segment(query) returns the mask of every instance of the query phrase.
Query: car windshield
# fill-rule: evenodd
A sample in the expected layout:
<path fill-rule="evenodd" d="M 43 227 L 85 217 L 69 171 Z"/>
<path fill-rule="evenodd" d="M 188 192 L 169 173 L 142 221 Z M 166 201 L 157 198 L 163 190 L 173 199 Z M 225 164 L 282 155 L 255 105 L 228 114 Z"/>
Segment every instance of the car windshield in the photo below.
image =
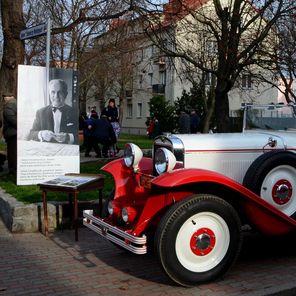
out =
<path fill-rule="evenodd" d="M 244 130 L 262 129 L 267 130 L 285 130 L 296 129 L 296 106 L 292 105 L 267 105 L 261 106 L 251 105 L 245 107 L 244 118 Z"/>

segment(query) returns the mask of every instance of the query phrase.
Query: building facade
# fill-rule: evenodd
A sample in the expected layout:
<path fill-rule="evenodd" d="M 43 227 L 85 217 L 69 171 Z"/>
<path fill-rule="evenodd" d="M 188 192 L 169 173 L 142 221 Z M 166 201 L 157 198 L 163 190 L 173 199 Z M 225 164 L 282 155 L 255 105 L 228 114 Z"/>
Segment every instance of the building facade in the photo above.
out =
<path fill-rule="evenodd" d="M 114 98 L 120 110 L 122 132 L 136 134 L 146 134 L 146 118 L 150 116 L 149 107 L 149 100 L 156 95 L 162 95 L 173 104 L 174 101 L 181 97 L 184 90 L 189 91 L 192 84 L 184 73 L 181 59 L 169 57 L 155 45 L 145 33 L 143 19 L 127 19 L 114 21 L 107 32 L 98 38 L 94 50 L 99 51 L 104 58 L 101 62 L 103 66 L 102 77 L 110 82 L 103 91 L 95 87 L 89 94 L 87 102 L 87 110 L 95 107 L 98 113 L 107 102 L 109 98 Z M 229 93 L 229 102 L 230 116 L 236 117 L 243 103 L 275 103 L 283 101 L 277 88 L 267 83 L 257 81 L 248 73 L 242 73 L 238 78 L 234 87 Z M 173 16 L 182 9 L 179 5 L 180 1 L 171 0 L 164 6 L 163 15 L 157 17 L 167 24 L 168 30 L 170 30 L 170 24 L 174 22 L 173 33 L 175 39 L 189 47 L 188 36 L 186 29 L 178 30 L 178 25 L 185 19 L 190 17 L 184 12 L 181 18 L 176 20 Z M 199 9 L 201 5 L 207 5 L 208 1 L 202 1 L 186 0 L 185 2 L 193 9 Z M 272 79 L 272 73 L 266 72 L 265 77 Z M 182 42 L 182 34 L 188 37 Z M 166 42 L 165 37 L 159 42 Z M 215 55 L 215 44 L 212 50 Z M 209 78 L 207 84 L 210 85 L 210 76 Z M 207 42 L 208 47 L 212 42 Z M 205 42 L 201 40 L 196 42 Z"/>

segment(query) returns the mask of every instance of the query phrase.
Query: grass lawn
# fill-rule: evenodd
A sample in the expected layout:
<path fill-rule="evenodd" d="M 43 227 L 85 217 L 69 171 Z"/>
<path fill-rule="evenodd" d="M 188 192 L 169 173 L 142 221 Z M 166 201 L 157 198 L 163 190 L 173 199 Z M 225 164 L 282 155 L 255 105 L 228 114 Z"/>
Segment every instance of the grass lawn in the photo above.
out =
<path fill-rule="evenodd" d="M 2 139 L 0 139 L 0 151 L 6 151 L 6 144 L 4 140 Z"/>
<path fill-rule="evenodd" d="M 0 141 L 0 151 L 6 151 L 6 144 L 5 143 L 1 143 Z"/>
<path fill-rule="evenodd" d="M 151 149 L 153 144 L 153 140 L 148 138 L 148 136 L 144 135 L 136 135 L 126 134 L 122 133 L 124 134 L 120 134 L 118 141 L 118 145 L 120 149 L 123 149 L 125 143 L 131 142 L 137 145 L 142 149 Z"/>
<path fill-rule="evenodd" d="M 42 193 L 37 185 L 16 186 L 14 177 L 7 175 L 1 177 L 0 182 L 0 187 L 13 196 L 19 201 L 26 203 L 42 202 Z M 113 178 L 108 174 L 104 172 L 100 171 L 100 169 L 108 160 L 99 160 L 94 162 L 84 163 L 81 164 L 81 173 L 102 173 L 105 177 L 105 185 L 103 191 L 103 197 L 107 196 L 112 190 L 114 186 Z M 64 193 L 52 192 L 47 192 L 47 201 L 68 201 L 68 195 Z M 92 191 L 88 192 L 83 192 L 79 194 L 79 200 L 94 200 L 98 198 L 98 194 L 97 191 Z"/>

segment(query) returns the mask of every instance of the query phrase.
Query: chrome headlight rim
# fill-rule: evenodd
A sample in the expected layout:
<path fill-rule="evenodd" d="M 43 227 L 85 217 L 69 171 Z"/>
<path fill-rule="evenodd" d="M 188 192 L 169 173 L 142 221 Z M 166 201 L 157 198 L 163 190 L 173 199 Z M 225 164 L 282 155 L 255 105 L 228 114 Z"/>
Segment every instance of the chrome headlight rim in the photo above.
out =
<path fill-rule="evenodd" d="M 128 224 L 133 223 L 137 214 L 136 209 L 130 206 L 125 206 L 127 207 L 123 207 L 121 211 L 121 217 L 123 221 L 124 222 Z"/>
<path fill-rule="evenodd" d="M 135 169 L 137 168 L 139 163 L 143 157 L 143 153 L 141 149 L 136 145 L 132 143 L 128 143 L 125 145 L 124 154 L 124 162 L 127 167 L 132 167 Z"/>
<path fill-rule="evenodd" d="M 176 159 L 173 153 L 167 149 L 163 147 L 156 149 L 155 158 L 155 164 L 154 164 L 156 172 L 160 175 L 166 172 L 173 170 L 173 167 L 174 169 L 176 163 Z"/>
<path fill-rule="evenodd" d="M 128 209 L 125 207 L 124 207 L 121 212 L 121 216 L 122 220 L 126 223 L 128 222 L 129 215 L 128 214 Z"/>
<path fill-rule="evenodd" d="M 113 205 L 113 201 L 109 201 L 108 204 L 107 208 L 109 215 L 113 215 L 114 211 Z"/>
<path fill-rule="evenodd" d="M 132 167 L 134 162 L 135 156 L 135 152 L 133 148 L 133 144 L 131 143 L 127 143 L 126 145 L 125 143 L 124 153 L 123 157 L 125 165 L 128 167 Z"/>

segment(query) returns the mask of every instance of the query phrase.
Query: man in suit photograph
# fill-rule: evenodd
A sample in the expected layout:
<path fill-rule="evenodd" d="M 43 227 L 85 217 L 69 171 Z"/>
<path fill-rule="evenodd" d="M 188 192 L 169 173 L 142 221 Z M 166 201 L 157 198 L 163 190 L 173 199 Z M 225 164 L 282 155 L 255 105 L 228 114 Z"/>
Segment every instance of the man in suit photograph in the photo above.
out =
<path fill-rule="evenodd" d="M 66 82 L 61 79 L 53 79 L 49 82 L 48 86 L 50 105 L 44 107 L 36 111 L 36 116 L 29 134 L 26 140 L 32 140 L 36 141 L 57 143 L 70 144 L 78 144 L 78 129 L 77 124 L 78 120 L 76 114 L 75 109 L 65 103 L 68 93 L 68 87 Z"/>

